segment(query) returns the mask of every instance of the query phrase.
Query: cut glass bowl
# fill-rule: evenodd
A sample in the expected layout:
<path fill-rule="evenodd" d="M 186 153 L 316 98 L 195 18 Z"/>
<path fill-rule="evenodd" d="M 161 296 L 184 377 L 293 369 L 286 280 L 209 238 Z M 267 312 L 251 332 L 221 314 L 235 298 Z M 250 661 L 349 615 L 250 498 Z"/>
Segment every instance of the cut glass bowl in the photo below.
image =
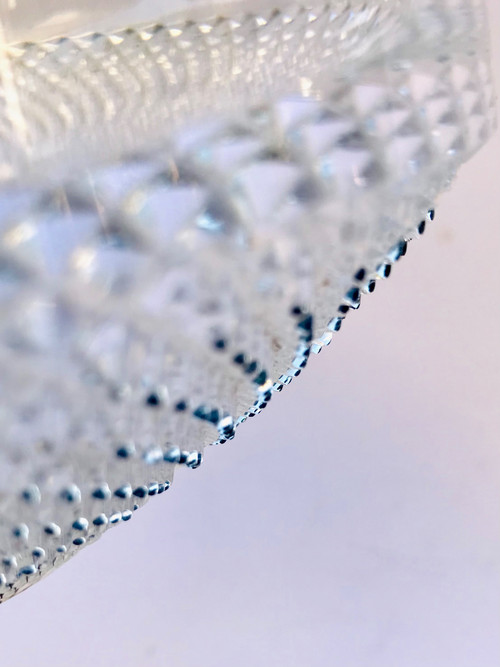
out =
<path fill-rule="evenodd" d="M 119 522 L 128 521 L 147 499 L 170 488 L 176 466 L 199 467 L 205 445 L 227 443 L 246 419 L 256 415 L 305 368 L 309 356 L 330 343 L 346 316 L 406 252 L 407 243 L 433 221 L 435 197 L 450 183 L 458 167 L 486 141 L 495 124 L 484 12 L 476 0 L 334 0 L 330 2 L 214 2 L 202 1 L 81 3 L 18 0 L 14 9 L 6 3 L 2 15 L 0 126 L 0 390 L 0 603 L 29 586 Z"/>

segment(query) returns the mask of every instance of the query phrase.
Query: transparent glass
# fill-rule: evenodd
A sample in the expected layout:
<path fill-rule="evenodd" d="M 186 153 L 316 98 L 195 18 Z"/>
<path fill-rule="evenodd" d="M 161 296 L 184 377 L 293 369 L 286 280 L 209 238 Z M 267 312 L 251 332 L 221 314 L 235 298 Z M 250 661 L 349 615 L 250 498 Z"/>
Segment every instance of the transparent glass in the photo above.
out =
<path fill-rule="evenodd" d="M 108 3 L 103 11 L 95 4 L 48 3 L 4 5 L 0 113 L 1 243 L 0 300 L 1 425 L 4 436 L 0 450 L 0 602 L 19 592 L 100 536 L 110 526 L 129 519 L 149 497 L 169 489 L 176 466 L 199 467 L 204 446 L 232 441 L 237 427 L 266 408 L 272 396 L 300 374 L 311 355 L 330 343 L 345 317 L 405 253 L 407 243 L 433 220 L 435 197 L 450 183 L 458 167 L 486 141 L 495 124 L 484 17 L 480 3 L 463 1 L 345 0 L 328 4 L 263 2 L 249 9 L 242 3 L 176 2 L 160 14 L 159 4 Z"/>

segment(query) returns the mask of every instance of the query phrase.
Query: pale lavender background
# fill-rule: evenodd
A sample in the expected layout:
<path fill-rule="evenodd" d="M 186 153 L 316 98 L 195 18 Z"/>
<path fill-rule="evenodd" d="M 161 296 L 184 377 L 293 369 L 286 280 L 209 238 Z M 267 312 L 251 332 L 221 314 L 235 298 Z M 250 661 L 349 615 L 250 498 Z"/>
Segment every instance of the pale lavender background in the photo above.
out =
<path fill-rule="evenodd" d="M 394 275 L 349 318 L 340 336 L 282 396 L 276 397 L 265 413 L 242 429 L 232 445 L 208 451 L 203 468 L 178 475 L 173 490 L 151 502 L 130 524 L 113 529 L 98 543 L 26 593 L 0 607 L 0 664 L 9 667 L 144 667 L 500 667 L 500 139 L 499 135 L 461 172 L 451 191 L 440 199 L 436 222 L 394 270 Z M 500 2 L 490 0 L 496 44 L 500 44 Z"/>

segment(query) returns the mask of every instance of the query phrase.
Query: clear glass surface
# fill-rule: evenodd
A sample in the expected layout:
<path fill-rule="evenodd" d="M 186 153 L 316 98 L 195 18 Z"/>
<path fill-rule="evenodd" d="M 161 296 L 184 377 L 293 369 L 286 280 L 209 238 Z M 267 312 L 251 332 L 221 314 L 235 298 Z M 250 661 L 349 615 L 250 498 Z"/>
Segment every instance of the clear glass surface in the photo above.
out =
<path fill-rule="evenodd" d="M 0 449 L 0 601 L 19 592 L 100 536 L 110 525 L 129 520 L 148 498 L 169 489 L 176 466 L 199 467 L 204 446 L 233 440 L 236 427 L 257 414 L 304 369 L 310 356 L 330 343 L 346 316 L 406 252 L 407 243 L 433 221 L 435 197 L 450 183 L 458 167 L 486 141 L 495 124 L 484 17 L 478 2 L 379 1 L 300 5 L 263 3 L 250 11 L 240 3 L 175 3 L 153 23 L 146 21 L 155 5 L 121 6 L 130 21 L 122 24 L 117 6 L 95 13 L 92 3 L 77 11 L 60 3 L 29 23 L 20 5 L 5 11 L 1 72 L 2 78 L 0 168 L 3 188 L 1 208 L 0 341 L 2 400 L 0 418 L 4 439 Z"/>

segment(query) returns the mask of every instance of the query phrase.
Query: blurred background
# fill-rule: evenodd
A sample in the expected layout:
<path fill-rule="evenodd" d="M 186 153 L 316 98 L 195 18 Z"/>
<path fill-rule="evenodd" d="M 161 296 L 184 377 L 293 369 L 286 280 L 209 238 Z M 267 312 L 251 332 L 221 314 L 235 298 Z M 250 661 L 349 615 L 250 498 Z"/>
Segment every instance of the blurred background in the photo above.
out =
<path fill-rule="evenodd" d="M 365 298 L 360 311 L 348 317 L 340 335 L 260 417 L 244 426 L 233 443 L 207 451 L 204 465 L 197 471 L 179 470 L 172 491 L 151 501 L 130 523 L 113 529 L 91 548 L 27 592 L 0 607 L 0 662 L 7 667 L 102 667 L 107 666 L 198 667 L 500 667 L 500 138 L 499 133 L 460 173 L 451 190 L 439 199 L 435 222 L 395 268 L 389 281 L 379 284 L 374 295 Z M 500 2 L 489 0 L 494 66 L 500 91 Z"/>

